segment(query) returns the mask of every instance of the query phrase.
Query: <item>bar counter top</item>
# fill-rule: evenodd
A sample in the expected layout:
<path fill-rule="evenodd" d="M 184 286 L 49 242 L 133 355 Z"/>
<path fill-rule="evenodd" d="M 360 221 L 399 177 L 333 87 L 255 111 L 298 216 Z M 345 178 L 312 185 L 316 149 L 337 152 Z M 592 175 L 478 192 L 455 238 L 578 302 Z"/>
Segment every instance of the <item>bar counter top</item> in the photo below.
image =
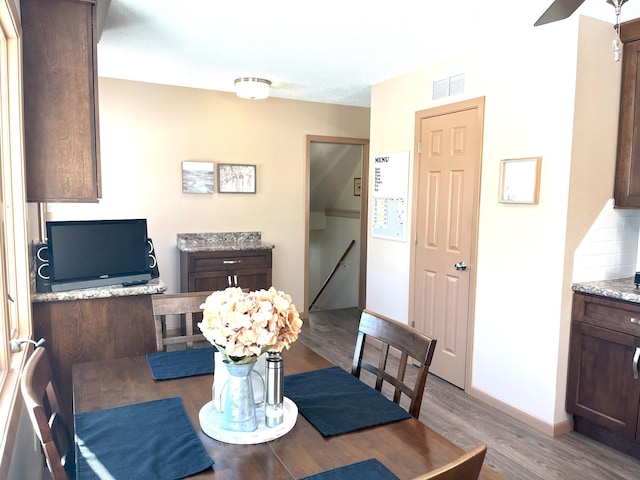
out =
<path fill-rule="evenodd" d="M 572 291 L 583 293 L 640 304 L 640 288 L 636 287 L 634 283 L 634 277 L 626 277 L 617 279 L 597 281 L 587 282 L 577 282 L 572 285 Z"/>
<path fill-rule="evenodd" d="M 260 250 L 272 250 L 275 245 L 262 242 L 261 236 L 261 232 L 217 232 L 213 233 L 183 233 L 177 235 L 177 246 L 180 251 L 190 253 L 197 252 L 233 251 Z"/>
<path fill-rule="evenodd" d="M 36 292 L 32 286 L 32 292 L 31 299 L 32 303 L 68 301 L 103 298 L 122 297 L 140 295 L 149 295 L 159 293 L 164 293 L 167 289 L 166 284 L 159 278 L 155 278 L 145 284 L 129 286 L 123 286 L 120 284 L 100 287 L 80 289 L 58 292 L 46 292 L 44 293 Z"/>

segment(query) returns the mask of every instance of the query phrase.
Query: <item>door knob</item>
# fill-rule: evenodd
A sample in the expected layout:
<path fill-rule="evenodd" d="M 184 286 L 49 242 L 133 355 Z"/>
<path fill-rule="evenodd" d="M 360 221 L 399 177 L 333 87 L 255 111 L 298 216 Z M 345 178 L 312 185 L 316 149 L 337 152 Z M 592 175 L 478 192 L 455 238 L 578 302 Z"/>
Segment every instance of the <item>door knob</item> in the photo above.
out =
<path fill-rule="evenodd" d="M 465 262 L 463 261 L 462 261 L 454 264 L 455 269 L 460 271 L 461 269 L 462 271 L 466 270 L 467 266 Z"/>

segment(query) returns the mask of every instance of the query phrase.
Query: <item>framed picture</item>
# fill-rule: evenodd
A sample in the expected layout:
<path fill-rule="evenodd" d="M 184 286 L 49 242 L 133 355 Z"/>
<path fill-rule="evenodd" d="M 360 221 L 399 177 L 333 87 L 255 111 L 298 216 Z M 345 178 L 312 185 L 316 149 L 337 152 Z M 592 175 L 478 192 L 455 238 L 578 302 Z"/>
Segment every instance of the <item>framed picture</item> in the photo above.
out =
<path fill-rule="evenodd" d="M 182 161 L 182 193 L 201 194 L 208 194 L 214 192 L 214 166 L 213 162 L 194 161 Z"/>
<path fill-rule="evenodd" d="M 218 189 L 219 193 L 256 193 L 256 165 L 228 164 L 224 164 L 218 163 L 217 167 L 218 171 Z"/>
<path fill-rule="evenodd" d="M 361 196 L 361 186 L 362 188 L 361 178 L 354 178 L 354 196 Z"/>
<path fill-rule="evenodd" d="M 541 157 L 532 157 L 530 158 L 507 159 L 501 160 L 500 173 L 500 179 L 499 202 L 504 203 L 538 204 L 539 198 L 539 190 L 541 166 Z"/>

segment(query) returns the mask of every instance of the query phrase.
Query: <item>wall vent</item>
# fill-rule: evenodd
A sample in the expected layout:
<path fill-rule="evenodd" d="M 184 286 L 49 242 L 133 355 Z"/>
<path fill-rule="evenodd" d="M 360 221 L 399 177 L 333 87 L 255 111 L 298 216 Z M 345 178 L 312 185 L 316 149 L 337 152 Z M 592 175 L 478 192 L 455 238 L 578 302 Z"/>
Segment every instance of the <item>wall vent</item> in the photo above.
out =
<path fill-rule="evenodd" d="M 434 80 L 432 84 L 432 100 L 436 100 L 464 93 L 465 87 L 465 74 L 460 74 L 440 79 Z"/>

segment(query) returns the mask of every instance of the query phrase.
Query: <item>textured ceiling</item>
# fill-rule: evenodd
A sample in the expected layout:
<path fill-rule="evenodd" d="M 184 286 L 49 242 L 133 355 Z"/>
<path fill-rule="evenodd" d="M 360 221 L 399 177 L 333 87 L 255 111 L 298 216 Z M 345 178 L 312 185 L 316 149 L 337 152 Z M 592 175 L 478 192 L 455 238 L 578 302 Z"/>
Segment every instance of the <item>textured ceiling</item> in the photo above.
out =
<path fill-rule="evenodd" d="M 477 49 L 490 49 L 500 52 L 500 46 L 517 38 L 518 33 L 530 28 L 553 0 L 508 1 L 504 0 L 328 0 L 313 3 L 302 0 L 274 0 L 270 2 L 251 0 L 100 0 L 109 4 L 98 47 L 98 72 L 100 76 L 232 92 L 234 78 L 245 76 L 263 77 L 272 81 L 271 97 L 369 107 L 371 85 Z M 586 0 L 574 15 L 585 14 L 614 23 L 613 8 L 603 0 Z M 640 0 L 630 0 L 623 8 L 622 20 L 639 17 Z M 564 29 L 562 21 L 534 28 Z"/>

